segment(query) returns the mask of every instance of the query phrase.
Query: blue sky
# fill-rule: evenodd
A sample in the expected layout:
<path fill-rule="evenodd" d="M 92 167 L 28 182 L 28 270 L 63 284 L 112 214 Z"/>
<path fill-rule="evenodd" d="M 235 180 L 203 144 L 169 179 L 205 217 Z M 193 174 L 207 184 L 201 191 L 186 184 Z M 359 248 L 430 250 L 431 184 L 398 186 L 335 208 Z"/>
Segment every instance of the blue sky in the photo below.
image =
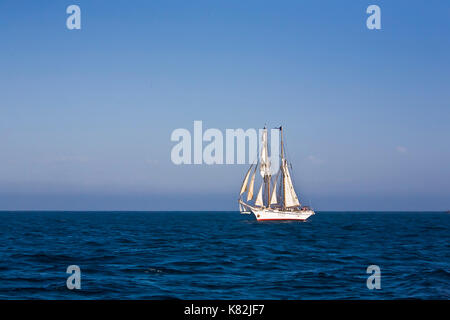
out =
<path fill-rule="evenodd" d="M 235 210 L 238 190 L 247 165 L 177 166 L 170 161 L 171 132 L 178 128 L 192 129 L 194 120 L 202 120 L 204 128 L 253 128 L 283 124 L 287 137 L 287 145 L 301 199 L 319 210 L 450 210 L 450 3 L 446 1 L 96 1 L 19 1 L 1 0 L 0 6 L 0 209 L 135 210 Z M 82 13 L 82 30 L 66 29 L 66 7 L 72 4 L 80 5 Z M 382 30 L 367 30 L 365 9 L 371 4 L 380 5 Z"/>

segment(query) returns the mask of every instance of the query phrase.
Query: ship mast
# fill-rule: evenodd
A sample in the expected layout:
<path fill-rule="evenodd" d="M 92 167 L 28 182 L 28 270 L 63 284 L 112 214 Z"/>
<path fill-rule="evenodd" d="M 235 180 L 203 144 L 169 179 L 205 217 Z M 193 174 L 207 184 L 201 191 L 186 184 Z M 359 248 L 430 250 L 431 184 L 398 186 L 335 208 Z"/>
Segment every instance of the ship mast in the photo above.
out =
<path fill-rule="evenodd" d="M 265 206 L 263 203 L 263 207 L 270 208 L 270 184 L 271 180 L 270 169 L 270 162 L 268 154 L 268 140 L 267 129 L 268 128 L 264 127 L 262 135 L 262 145 L 260 157 L 261 158 L 260 163 L 260 169 L 261 175 L 263 178 L 263 185 L 264 185 L 267 196 L 267 202 Z"/>
<path fill-rule="evenodd" d="M 283 129 L 281 125 L 280 127 L 281 145 L 281 170 L 283 170 L 284 164 L 284 156 L 283 137 Z M 283 210 L 285 207 L 286 200 L 285 197 L 285 176 L 283 172 L 282 175 L 282 184 L 283 202 Z"/>
<path fill-rule="evenodd" d="M 267 174 L 265 178 L 266 182 L 267 198 L 267 207 L 270 208 L 270 176 L 268 175 Z"/>

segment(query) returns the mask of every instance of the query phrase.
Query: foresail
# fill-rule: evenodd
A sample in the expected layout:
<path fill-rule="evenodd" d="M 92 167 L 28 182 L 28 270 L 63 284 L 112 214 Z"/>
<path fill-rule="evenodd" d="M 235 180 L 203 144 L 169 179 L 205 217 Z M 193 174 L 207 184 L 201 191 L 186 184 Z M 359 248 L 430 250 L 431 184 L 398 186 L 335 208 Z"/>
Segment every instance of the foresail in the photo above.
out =
<path fill-rule="evenodd" d="M 256 167 L 255 170 L 252 176 L 249 187 L 247 195 L 247 201 L 249 201 L 253 198 L 254 186 L 256 171 Z"/>
<path fill-rule="evenodd" d="M 277 204 L 277 185 L 276 180 L 275 182 L 272 193 L 270 201 L 271 206 L 273 204 Z"/>
<path fill-rule="evenodd" d="M 248 182 L 251 171 L 253 164 L 252 164 L 249 169 L 244 179 L 242 186 L 241 185 L 240 195 L 242 195 L 247 189 Z"/>
<path fill-rule="evenodd" d="M 257 197 L 255 203 L 255 205 L 263 207 L 264 206 L 262 194 L 263 188 L 263 184 L 261 184 L 261 186 L 258 192 Z"/>
<path fill-rule="evenodd" d="M 286 161 L 283 166 L 284 184 L 284 193 L 285 207 L 296 207 L 300 206 L 300 203 L 297 196 L 295 191 L 293 185 L 287 165 Z"/>

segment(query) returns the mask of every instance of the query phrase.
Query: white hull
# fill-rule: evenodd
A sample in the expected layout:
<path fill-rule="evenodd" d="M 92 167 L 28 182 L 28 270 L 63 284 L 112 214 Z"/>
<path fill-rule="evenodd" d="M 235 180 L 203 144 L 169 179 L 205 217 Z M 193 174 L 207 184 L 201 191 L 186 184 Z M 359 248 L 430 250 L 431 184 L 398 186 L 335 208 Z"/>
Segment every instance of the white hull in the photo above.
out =
<path fill-rule="evenodd" d="M 253 208 L 251 209 L 255 216 L 258 221 L 290 220 L 304 221 L 316 213 L 313 210 L 295 211 L 284 211 L 276 209 L 259 209 Z"/>

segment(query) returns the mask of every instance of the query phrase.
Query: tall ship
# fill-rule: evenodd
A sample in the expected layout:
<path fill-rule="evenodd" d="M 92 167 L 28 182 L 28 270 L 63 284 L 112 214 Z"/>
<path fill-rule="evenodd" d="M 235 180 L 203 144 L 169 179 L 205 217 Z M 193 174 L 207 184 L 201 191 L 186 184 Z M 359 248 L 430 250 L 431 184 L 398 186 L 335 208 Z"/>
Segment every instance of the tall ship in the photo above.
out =
<path fill-rule="evenodd" d="M 287 160 L 285 154 L 285 148 L 283 144 L 283 128 L 279 126 L 280 134 L 280 167 L 275 176 L 272 176 L 271 163 L 268 154 L 268 147 L 267 128 L 264 128 L 261 136 L 262 142 L 258 162 L 251 165 L 245 176 L 241 187 L 238 201 L 241 214 L 254 214 L 258 221 L 279 220 L 295 220 L 304 221 L 316 213 L 310 207 L 302 205 L 299 200 L 293 184 L 289 168 L 291 165 Z M 262 179 L 261 183 L 254 199 L 255 183 L 258 169 Z"/>

